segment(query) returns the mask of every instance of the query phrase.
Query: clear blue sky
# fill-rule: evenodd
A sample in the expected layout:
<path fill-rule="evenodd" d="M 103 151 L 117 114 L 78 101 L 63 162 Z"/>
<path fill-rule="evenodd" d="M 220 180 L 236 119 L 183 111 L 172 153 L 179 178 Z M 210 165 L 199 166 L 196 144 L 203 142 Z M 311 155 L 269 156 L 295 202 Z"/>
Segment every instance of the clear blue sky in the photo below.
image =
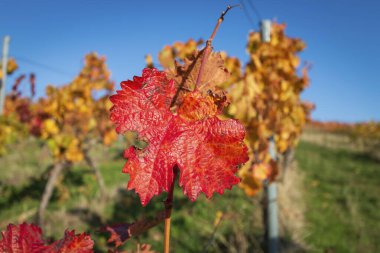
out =
<path fill-rule="evenodd" d="M 211 32 L 220 13 L 229 4 L 241 3 L 238 1 L 214 0 L 180 1 L 170 1 L 74 0 L 57 1 L 49 0 L 0 0 L 0 36 L 11 35 L 10 54 L 20 59 L 18 73 L 36 72 L 38 95 L 42 95 L 47 84 L 61 84 L 69 82 L 81 68 L 84 55 L 92 50 L 107 57 L 108 66 L 112 72 L 112 78 L 118 83 L 135 75 L 140 75 L 144 64 L 144 54 L 151 53 L 154 57 L 162 47 L 175 41 L 184 41 L 190 38 L 207 38 Z M 288 35 L 301 38 L 307 43 L 307 47 L 301 58 L 313 64 L 310 74 L 312 84 L 302 97 L 317 104 L 317 108 L 313 113 L 313 117 L 320 120 L 361 121 L 373 119 L 380 120 L 380 0 L 251 0 L 259 11 L 262 18 L 276 19 L 288 25 L 287 31 Z M 245 0 L 245 4 L 254 23 L 249 22 L 242 9 L 235 9 L 228 14 L 217 35 L 213 45 L 216 50 L 224 50 L 246 62 L 245 44 L 249 30 L 257 30 L 259 20 Z M 31 63 L 30 61 L 49 66 L 51 69 Z"/>

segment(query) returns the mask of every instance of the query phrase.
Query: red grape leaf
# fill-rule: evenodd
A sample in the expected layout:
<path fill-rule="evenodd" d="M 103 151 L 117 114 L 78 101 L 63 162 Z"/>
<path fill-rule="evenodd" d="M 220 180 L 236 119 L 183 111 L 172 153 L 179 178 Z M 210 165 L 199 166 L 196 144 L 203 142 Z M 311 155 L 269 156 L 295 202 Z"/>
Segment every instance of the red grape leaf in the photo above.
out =
<path fill-rule="evenodd" d="M 117 132 L 135 131 L 139 132 L 139 138 L 147 142 L 148 146 L 143 151 L 132 147 L 125 151 L 124 156 L 128 159 L 122 171 L 130 175 L 128 189 L 133 189 L 139 194 L 142 205 L 146 205 L 154 195 L 158 195 L 163 191 L 168 192 L 173 179 L 173 169 L 176 165 L 180 171 L 179 185 L 183 187 L 184 193 L 194 202 L 202 191 L 209 198 L 216 192 L 222 194 L 225 189 L 229 189 L 240 181 L 235 175 L 239 165 L 247 161 L 247 149 L 243 142 L 245 131 L 243 126 L 236 120 L 221 120 L 216 117 L 220 112 L 213 101 L 214 97 L 210 95 L 205 96 L 196 90 L 186 94 L 176 114 L 170 110 L 171 101 L 176 91 L 174 81 L 167 78 L 166 73 L 153 69 L 144 69 L 142 77 L 134 77 L 133 81 L 121 82 L 122 89 L 110 98 L 113 105 L 111 109 L 111 119 L 116 125 Z"/>
<path fill-rule="evenodd" d="M 120 246 L 126 241 L 132 237 L 130 230 L 130 228 L 131 224 L 127 223 L 122 223 L 124 224 L 117 224 L 110 226 L 103 227 L 101 231 L 106 231 L 110 233 L 110 236 L 108 240 L 107 241 L 108 243 L 112 243 L 114 244 L 116 248 Z"/>
<path fill-rule="evenodd" d="M 21 253 L 62 253 L 66 252 L 75 253 L 93 253 L 93 242 L 89 235 L 83 233 L 76 236 L 74 231 L 66 231 L 63 239 L 56 241 L 50 245 L 46 245 L 42 237 L 42 230 L 37 225 L 24 223 L 23 224 L 17 225 L 9 224 L 6 231 L 2 232 L 2 240 L 0 240 L 0 253 L 16 252 Z"/>
<path fill-rule="evenodd" d="M 115 247 L 118 247 L 133 236 L 138 236 L 149 229 L 159 224 L 165 220 L 166 215 L 166 211 L 162 211 L 157 213 L 155 217 L 151 219 L 144 219 L 136 221 L 132 223 L 123 223 L 112 225 L 106 226 L 101 229 L 101 231 L 106 231 L 110 233 L 110 236 L 107 243 L 114 243 Z"/>
<path fill-rule="evenodd" d="M 65 234 L 63 239 L 56 241 L 50 245 L 45 247 L 41 252 L 48 253 L 59 253 L 63 252 L 78 253 L 92 253 L 93 251 L 94 242 L 92 240 L 90 236 L 85 233 L 80 234 L 76 235 L 74 230 L 72 231 L 65 231 Z"/>
<path fill-rule="evenodd" d="M 24 224 L 16 225 L 10 224 L 7 226 L 7 230 L 2 232 L 2 238 L 0 241 L 0 253 L 16 252 L 25 253 L 36 252 L 36 249 L 45 244 L 42 238 L 42 230 L 37 225 L 22 223 Z"/>

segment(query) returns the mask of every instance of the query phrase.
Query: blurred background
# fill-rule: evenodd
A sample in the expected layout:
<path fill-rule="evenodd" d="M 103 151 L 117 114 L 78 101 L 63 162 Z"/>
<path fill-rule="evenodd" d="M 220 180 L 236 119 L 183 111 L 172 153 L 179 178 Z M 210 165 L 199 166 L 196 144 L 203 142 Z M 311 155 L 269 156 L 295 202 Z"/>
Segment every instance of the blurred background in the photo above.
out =
<path fill-rule="evenodd" d="M 106 252 L 111 246 L 107 242 L 108 235 L 98 231 L 101 226 L 154 216 L 163 206 L 164 194 L 157 197 L 144 209 L 134 191 L 125 190 L 129 176 L 121 173 L 125 160 L 122 153 L 130 144 L 143 148 L 145 144 L 133 133 L 118 136 L 108 114 L 111 104 L 107 98 L 120 88 L 120 82 L 142 75 L 142 68 L 154 66 L 169 73 L 176 70 L 175 60 L 186 67 L 186 61 L 203 48 L 221 13 L 229 5 L 239 5 L 227 14 L 213 42 L 213 47 L 231 75 L 229 79 L 215 85 L 227 92 L 230 103 L 223 116 L 241 120 L 247 131 L 250 160 L 239 173 L 242 183 L 221 195 L 208 199 L 203 195 L 195 202 L 188 201 L 180 188 L 176 189 L 172 222 L 172 252 L 380 252 L 378 236 L 380 231 L 380 79 L 378 74 L 380 54 L 380 36 L 377 32 L 379 25 L 380 3 L 376 1 L 301 1 L 248 0 L 234 1 L 217 0 L 201 1 L 45 1 L 1 0 L 0 35 L 2 44 L 0 142 L 0 230 L 4 231 L 9 223 L 35 222 L 42 226 L 46 238 L 58 239 L 66 228 L 89 232 L 95 242 L 95 252 Z M 149 243 L 154 251 L 162 252 L 163 228 L 162 224 L 130 240 L 120 248 L 133 253 L 139 243 Z M 274 215 L 270 205 L 269 183 L 276 186 L 276 231 L 271 231 L 268 216 Z M 277 236 L 273 247 L 267 237 L 273 233 Z"/>

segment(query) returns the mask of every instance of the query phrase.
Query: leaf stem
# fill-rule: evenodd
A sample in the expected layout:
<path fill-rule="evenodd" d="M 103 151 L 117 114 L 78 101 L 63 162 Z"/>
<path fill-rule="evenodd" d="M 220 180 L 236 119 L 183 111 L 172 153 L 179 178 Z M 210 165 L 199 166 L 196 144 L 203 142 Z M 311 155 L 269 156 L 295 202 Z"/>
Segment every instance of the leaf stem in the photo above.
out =
<path fill-rule="evenodd" d="M 170 237 L 171 217 L 171 213 L 173 205 L 173 197 L 175 182 L 178 173 L 178 169 L 176 165 L 173 170 L 173 180 L 170 187 L 167 198 L 164 203 L 165 207 L 165 219 L 164 238 L 164 253 L 169 253 L 170 249 Z"/>
<path fill-rule="evenodd" d="M 212 48 L 212 42 L 221 24 L 224 20 L 224 16 L 228 13 L 229 10 L 235 7 L 240 6 L 238 5 L 234 5 L 232 6 L 228 5 L 225 11 L 223 11 L 217 22 L 217 23 L 209 39 L 207 40 L 205 48 L 203 50 L 203 56 L 199 72 L 197 78 L 195 86 L 195 90 L 197 88 L 200 83 L 207 60 Z"/>

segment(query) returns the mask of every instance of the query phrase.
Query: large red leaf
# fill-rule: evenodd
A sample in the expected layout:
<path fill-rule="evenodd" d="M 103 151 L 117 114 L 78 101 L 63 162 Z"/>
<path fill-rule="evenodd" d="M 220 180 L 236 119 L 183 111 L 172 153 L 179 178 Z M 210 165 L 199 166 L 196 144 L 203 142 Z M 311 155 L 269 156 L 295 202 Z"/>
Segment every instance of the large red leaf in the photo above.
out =
<path fill-rule="evenodd" d="M 17 225 L 9 224 L 6 231 L 2 232 L 2 238 L 0 241 L 0 253 L 8 253 L 12 252 L 23 253 L 92 253 L 94 243 L 89 235 L 84 233 L 76 235 L 74 231 L 66 231 L 63 239 L 56 241 L 47 246 L 42 238 L 42 230 L 37 226 L 32 224 L 22 223 L 24 224 Z"/>
<path fill-rule="evenodd" d="M 133 81 L 121 82 L 121 89 L 109 99 L 113 104 L 111 111 L 111 120 L 116 124 L 118 133 L 123 133 L 127 131 L 137 131 L 140 138 L 149 144 L 143 151 L 132 147 L 125 151 L 125 157 L 128 159 L 122 172 L 130 174 L 128 189 L 134 189 L 139 194 L 142 205 L 146 205 L 154 195 L 158 195 L 163 191 L 168 191 L 173 179 L 173 169 L 176 165 L 180 171 L 180 178 L 179 183 L 183 188 L 184 193 L 194 202 L 202 191 L 209 198 L 216 192 L 222 194 L 227 189 L 238 183 L 239 179 L 234 175 L 239 165 L 247 161 L 247 149 L 243 142 L 245 131 L 243 126 L 237 120 L 221 120 L 216 117 L 221 112 L 213 100 L 213 96 L 205 96 L 196 90 L 186 94 L 176 114 L 170 110 L 171 101 L 176 91 L 173 80 L 169 80 L 164 72 L 153 69 L 144 69 L 141 77 L 134 77 Z"/>

